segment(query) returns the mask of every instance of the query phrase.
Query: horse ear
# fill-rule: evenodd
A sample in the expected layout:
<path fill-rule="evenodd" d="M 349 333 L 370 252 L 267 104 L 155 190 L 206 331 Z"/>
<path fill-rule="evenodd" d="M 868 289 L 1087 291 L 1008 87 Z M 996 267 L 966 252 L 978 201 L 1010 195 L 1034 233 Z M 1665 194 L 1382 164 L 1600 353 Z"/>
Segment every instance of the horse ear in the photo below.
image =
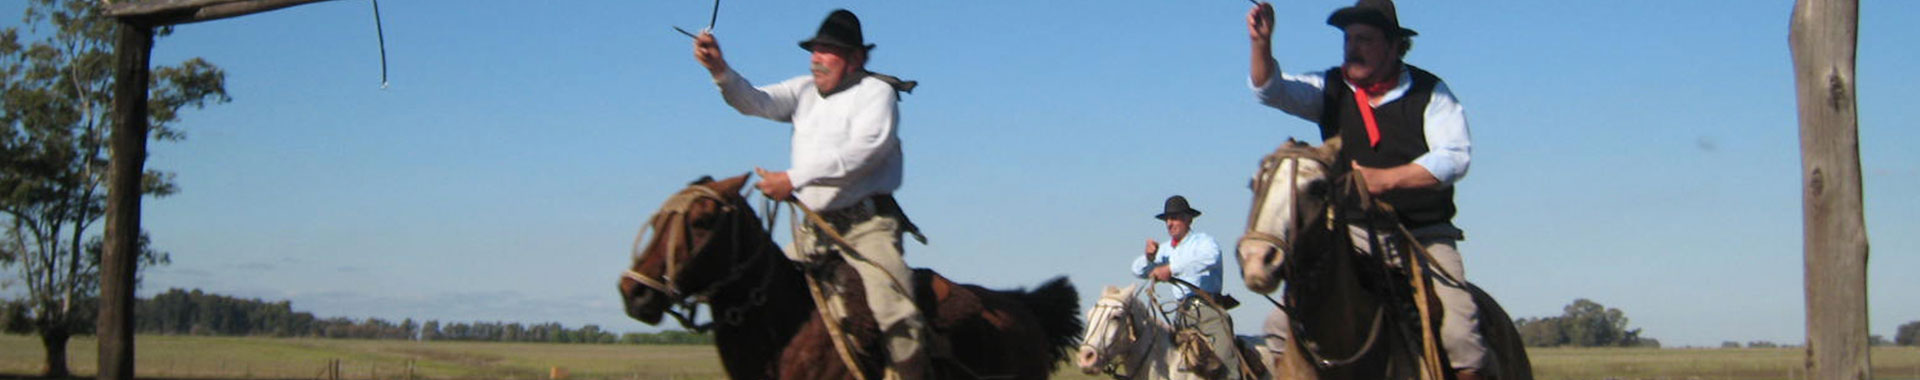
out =
<path fill-rule="evenodd" d="M 1106 285 L 1103 290 L 1103 298 L 1114 295 L 1119 289 L 1111 285 Z"/>
<path fill-rule="evenodd" d="M 711 185 L 714 189 L 727 193 L 739 193 L 744 187 L 749 175 L 743 175 L 725 179 Z"/>
<path fill-rule="evenodd" d="M 1330 161 L 1334 158 L 1338 157 L 1338 153 L 1342 150 L 1343 140 L 1340 136 L 1335 136 L 1324 141 L 1323 145 L 1319 149 L 1321 155 L 1322 155 Z"/>
<path fill-rule="evenodd" d="M 1326 140 L 1325 140 L 1321 148 L 1323 151 L 1332 152 L 1336 152 L 1340 150 L 1343 144 L 1343 139 L 1339 136 L 1335 136 Z"/>
<path fill-rule="evenodd" d="M 714 178 L 709 175 L 703 175 L 703 176 L 693 181 L 688 185 L 703 185 L 709 183 L 714 182 Z"/>

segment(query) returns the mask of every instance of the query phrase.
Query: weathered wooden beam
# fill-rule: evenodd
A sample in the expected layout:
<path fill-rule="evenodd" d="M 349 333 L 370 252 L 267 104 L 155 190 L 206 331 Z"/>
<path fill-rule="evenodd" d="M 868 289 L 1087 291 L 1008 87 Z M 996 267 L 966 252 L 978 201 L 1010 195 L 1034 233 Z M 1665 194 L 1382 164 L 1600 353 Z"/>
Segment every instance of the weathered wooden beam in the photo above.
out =
<path fill-rule="evenodd" d="M 1867 284 L 1868 243 L 1865 229 L 1858 143 L 1855 79 L 1858 0 L 1798 0 L 1792 13 L 1789 41 L 1793 59 L 1798 108 L 1802 163 L 1804 256 L 1807 327 L 1806 372 L 1811 380 L 1871 380 L 1868 325 Z"/>
<path fill-rule="evenodd" d="M 115 47 L 116 55 L 110 146 L 104 249 L 101 265 L 100 306 L 97 319 L 98 359 L 98 380 L 132 380 L 134 373 L 134 281 L 138 263 L 141 208 L 141 189 L 148 130 L 148 90 L 150 54 L 153 41 L 153 28 L 122 22 Z"/>
<path fill-rule="evenodd" d="M 201 22 L 241 16 L 305 4 L 332 0 L 151 0 L 134 2 L 125 1 L 108 5 L 104 15 L 130 21 L 149 26 L 162 26 Z"/>

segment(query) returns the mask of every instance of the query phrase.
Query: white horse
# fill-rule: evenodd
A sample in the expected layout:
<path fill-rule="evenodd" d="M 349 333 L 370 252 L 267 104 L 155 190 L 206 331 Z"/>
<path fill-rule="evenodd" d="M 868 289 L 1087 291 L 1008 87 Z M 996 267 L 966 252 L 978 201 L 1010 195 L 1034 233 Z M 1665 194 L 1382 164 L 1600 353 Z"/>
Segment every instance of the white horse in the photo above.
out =
<path fill-rule="evenodd" d="M 1183 380 L 1208 378 L 1187 370 L 1190 366 L 1175 345 L 1174 328 L 1165 321 L 1154 316 L 1151 306 L 1139 299 L 1140 283 L 1123 288 L 1105 287 L 1101 299 L 1088 311 L 1084 333 L 1075 363 L 1087 374 L 1104 373 L 1115 378 L 1136 380 L 1161 379 Z M 1242 378 L 1251 379 L 1256 377 L 1243 374 L 1247 368 L 1238 363 L 1226 363 L 1234 368 L 1232 372 Z M 1259 365 L 1272 361 L 1268 359 L 1252 364 Z M 1237 351 L 1232 358 L 1240 358 Z M 1263 380 L 1269 377 L 1257 376 Z"/>

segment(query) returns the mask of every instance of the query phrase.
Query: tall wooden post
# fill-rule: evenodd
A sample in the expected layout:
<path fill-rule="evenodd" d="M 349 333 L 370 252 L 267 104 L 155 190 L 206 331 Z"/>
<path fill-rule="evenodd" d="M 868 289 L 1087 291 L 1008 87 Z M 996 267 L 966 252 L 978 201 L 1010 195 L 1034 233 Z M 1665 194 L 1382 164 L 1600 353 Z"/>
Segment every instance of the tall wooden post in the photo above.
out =
<path fill-rule="evenodd" d="M 150 52 L 153 40 L 153 28 L 123 21 L 119 25 L 116 55 L 108 182 L 104 251 L 101 264 L 100 308 L 97 320 L 99 380 L 132 380 L 134 372 L 133 330 L 134 280 L 138 262 L 141 209 L 141 181 L 144 170 L 148 129 L 147 111 Z"/>
<path fill-rule="evenodd" d="M 1802 160 L 1805 280 L 1807 319 L 1806 373 L 1811 380 L 1871 380 L 1866 286 L 1868 250 L 1864 220 L 1858 143 L 1855 76 L 1858 0 L 1797 0 L 1791 19 L 1790 38 L 1798 103 Z"/>

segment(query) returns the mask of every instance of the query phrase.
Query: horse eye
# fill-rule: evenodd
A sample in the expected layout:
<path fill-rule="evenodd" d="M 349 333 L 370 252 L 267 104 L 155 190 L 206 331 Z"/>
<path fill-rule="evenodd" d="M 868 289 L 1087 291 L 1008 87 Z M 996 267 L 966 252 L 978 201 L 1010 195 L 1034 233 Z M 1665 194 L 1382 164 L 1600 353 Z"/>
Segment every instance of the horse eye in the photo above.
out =
<path fill-rule="evenodd" d="M 698 218 L 692 221 L 693 226 L 700 229 L 711 229 L 717 222 L 717 218 L 711 215 L 707 215 Z"/>
<path fill-rule="evenodd" d="M 1307 194 L 1316 197 L 1323 197 L 1327 192 L 1327 181 L 1321 180 L 1317 180 L 1308 184 L 1307 189 Z"/>

